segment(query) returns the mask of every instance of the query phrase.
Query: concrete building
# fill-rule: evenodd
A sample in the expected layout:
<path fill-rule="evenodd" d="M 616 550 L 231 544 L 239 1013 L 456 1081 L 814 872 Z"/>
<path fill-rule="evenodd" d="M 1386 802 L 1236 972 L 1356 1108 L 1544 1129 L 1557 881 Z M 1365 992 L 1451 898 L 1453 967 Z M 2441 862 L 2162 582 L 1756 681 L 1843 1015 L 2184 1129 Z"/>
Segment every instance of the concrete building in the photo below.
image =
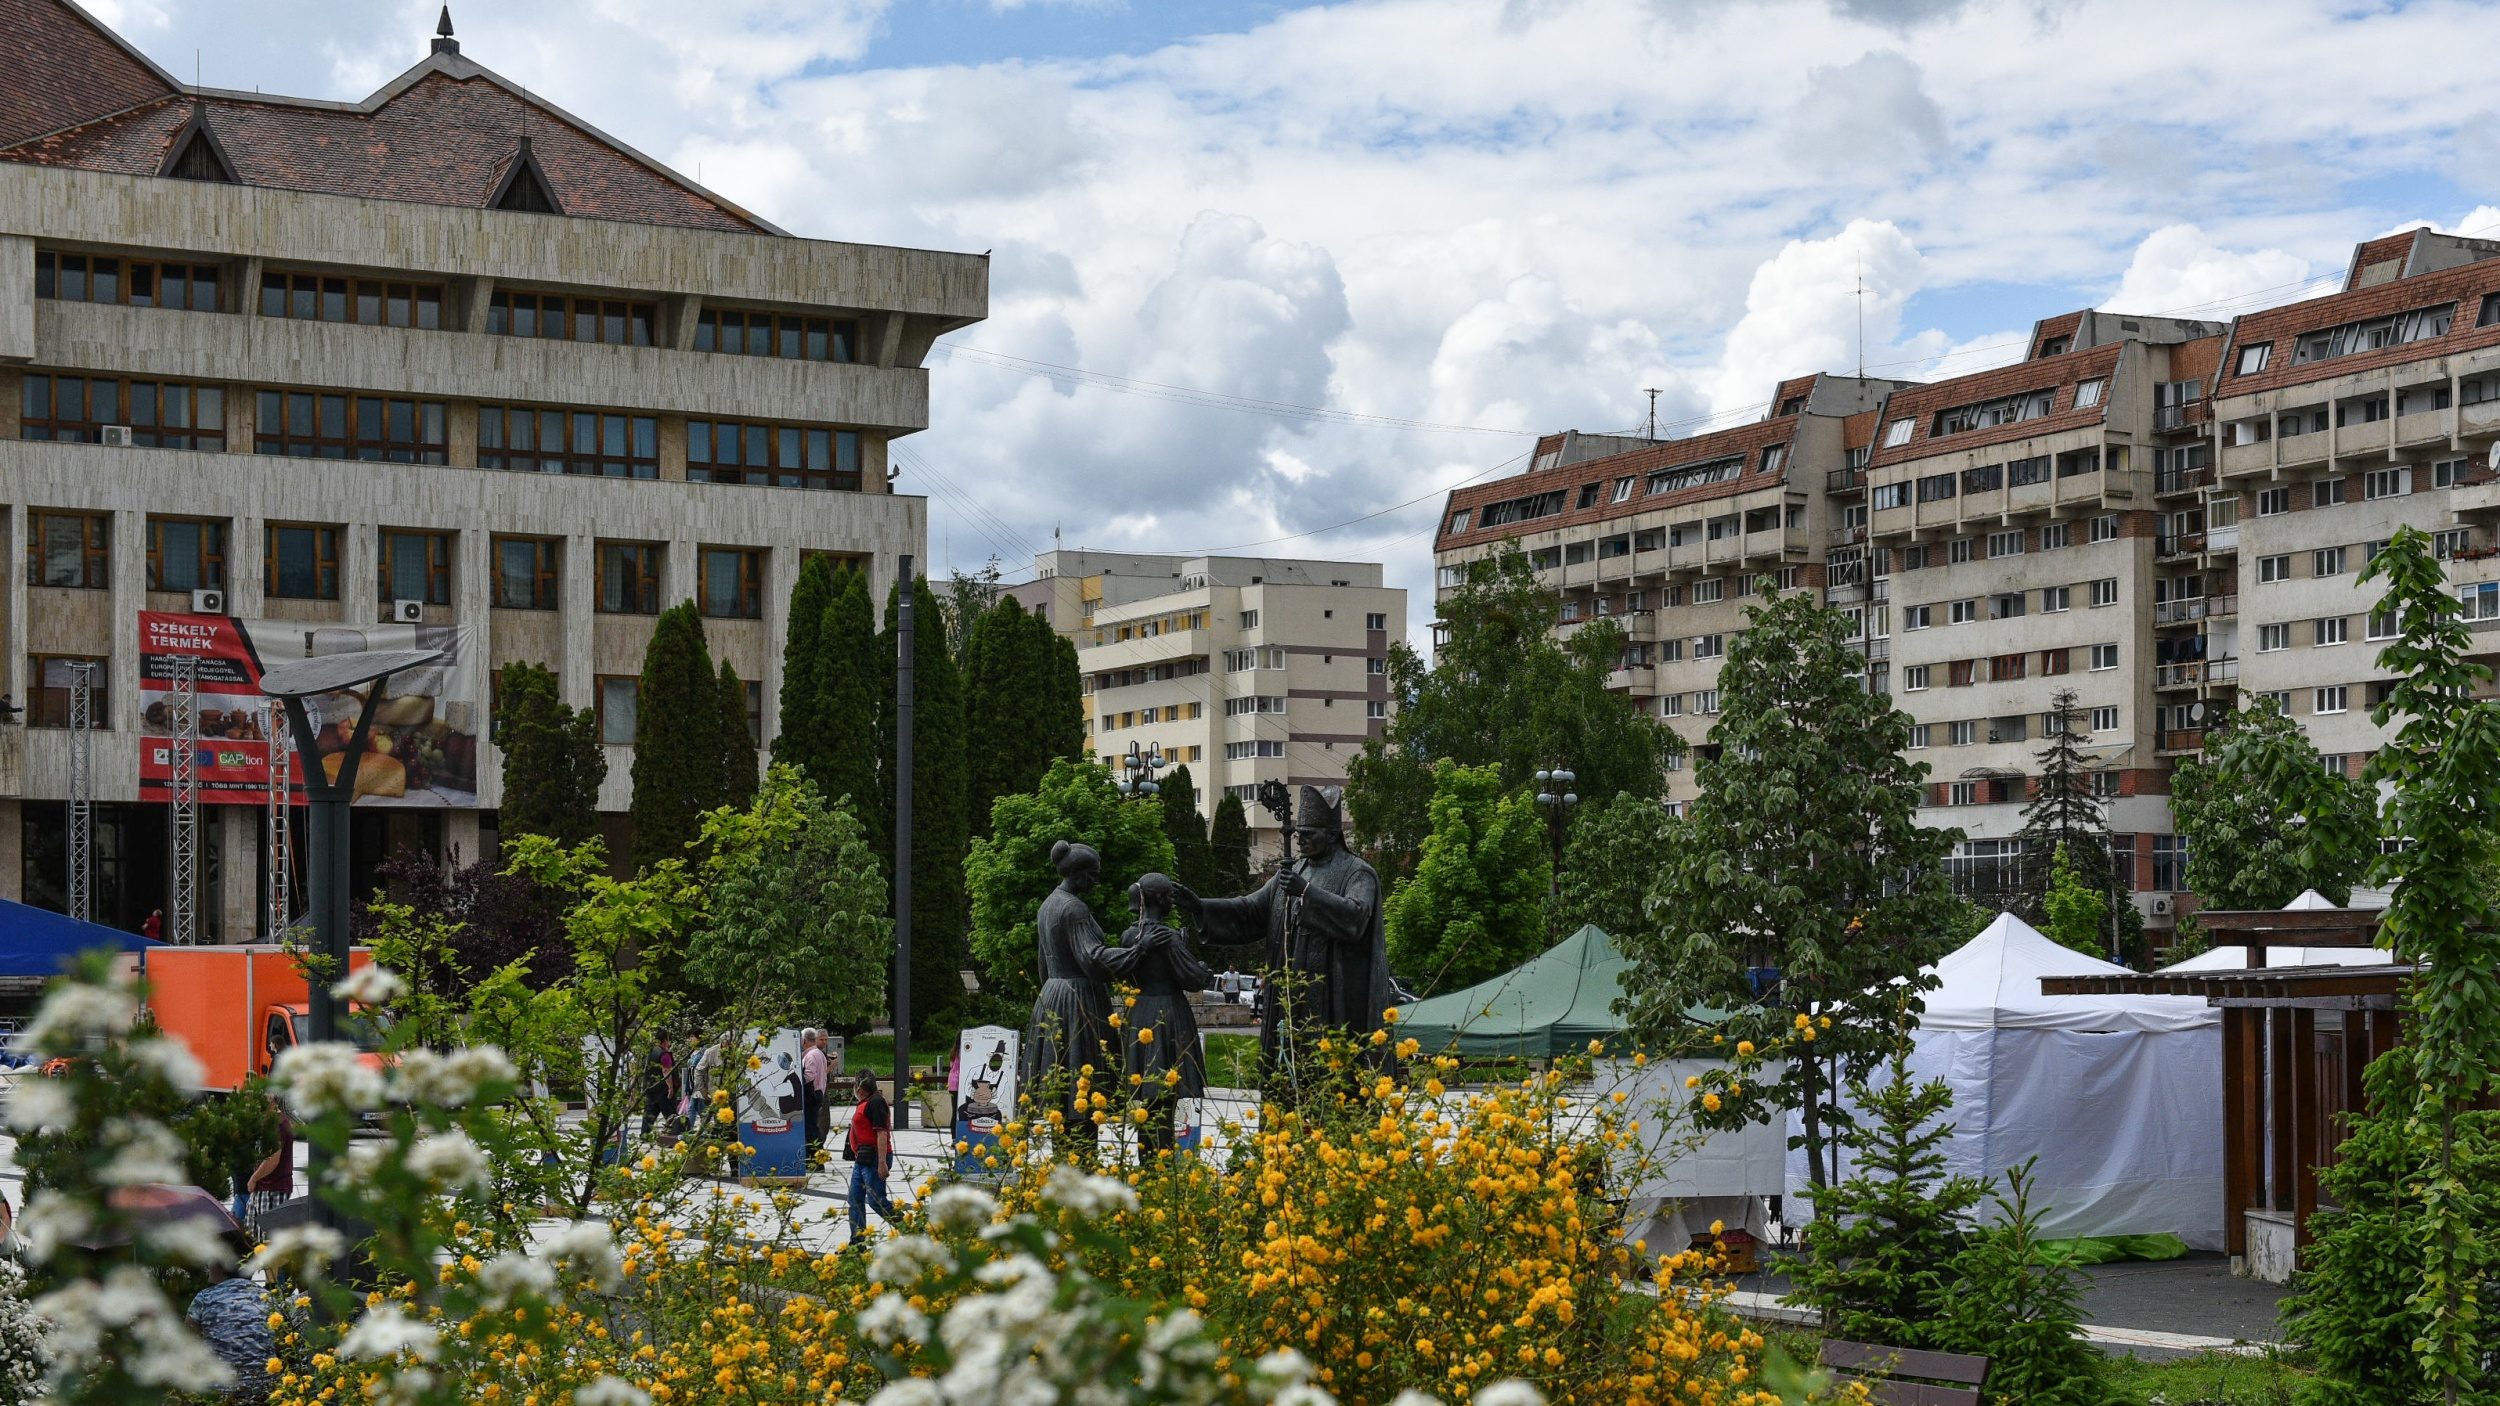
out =
<path fill-rule="evenodd" d="M 1118 768 L 1132 745 L 1188 766 L 1205 806 L 1227 792 L 1244 801 L 1259 848 L 1275 847 L 1275 821 L 1253 803 L 1260 782 L 1337 786 L 1366 740 L 1384 734 L 1391 708 L 1387 671 L 1389 647 L 1404 640 L 1405 591 L 1385 586 L 1380 564 L 1237 557 L 1180 557 L 1070 550 L 1037 555 L 1034 580 L 1010 589 L 1076 644 L 1086 692 L 1088 745 L 1107 767 Z"/>
<path fill-rule="evenodd" d="M 445 33 L 421 62 L 360 103 L 341 104 L 183 85 L 66 0 L 0 0 L 0 280 L 0 529 L 28 566 L 0 587 L 6 688 L 29 709 L 0 750 L 0 893 L 57 904 L 70 755 L 65 664 L 96 663 L 96 916 L 129 927 L 166 902 L 165 805 L 140 805 L 139 612 L 214 605 L 237 617 L 318 624 L 409 620 L 470 627 L 484 664 L 543 661 L 572 705 L 600 709 L 611 764 L 600 806 L 616 820 L 629 799 L 634 678 L 658 608 L 698 600 L 713 650 L 749 680 L 752 727 L 774 734 L 784 603 L 805 555 L 824 552 L 866 564 L 880 593 L 925 536 L 925 503 L 889 484 L 887 442 L 927 425 L 926 355 L 936 338 L 986 315 L 986 258 L 795 238 L 471 61 Z M 250 806 L 204 809 L 202 938 L 240 941 L 259 932 L 262 815 Z M 482 739 L 476 794 L 468 806 L 358 808 L 358 866 L 403 842 L 475 856 L 490 841 L 499 785 L 492 743 Z"/>
<path fill-rule="evenodd" d="M 2500 243 L 2417 230 L 2358 245 L 2342 292 L 2220 322 L 2086 310 L 2040 321 L 2019 363 L 1926 385 L 1813 376 L 1782 384 L 1759 422 L 1659 444 L 1569 433 L 1545 437 L 1526 475 L 1453 492 L 1435 545 L 1445 591 L 1462 563 L 1516 539 L 1562 598 L 1566 632 L 1592 616 L 1628 615 L 1631 638 L 1616 684 L 1707 756 L 1718 658 L 1742 623 L 1741 600 L 1764 574 L 1816 589 L 1857 616 L 1870 686 L 1890 692 L 1913 721 L 1915 755 L 1931 767 L 1925 820 L 1963 829 L 1956 876 L 1974 894 L 2003 883 L 2056 694 L 2073 690 L 2087 754 L 2139 906 L 2157 929 L 2193 905 L 2167 801 L 2173 764 L 2201 750 L 2207 730 L 2252 694 L 2268 695 L 2305 726 L 2332 764 L 2355 776 L 2387 736 L 2368 716 L 2385 685 L 2372 642 L 2385 634 L 2356 578 L 2369 556 L 2403 524 L 2434 534 L 2483 654 L 2500 654 L 2500 483 L 2491 470 L 2500 428 Z M 1670 777 L 1670 806 L 1694 794 L 1690 769 Z"/>

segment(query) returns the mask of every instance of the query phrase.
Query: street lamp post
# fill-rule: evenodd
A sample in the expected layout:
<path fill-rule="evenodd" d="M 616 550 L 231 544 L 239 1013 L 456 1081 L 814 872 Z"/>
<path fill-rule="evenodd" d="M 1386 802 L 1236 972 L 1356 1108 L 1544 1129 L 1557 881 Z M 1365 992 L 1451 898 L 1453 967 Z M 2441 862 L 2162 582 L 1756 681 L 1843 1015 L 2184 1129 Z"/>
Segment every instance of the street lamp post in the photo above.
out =
<path fill-rule="evenodd" d="M 1576 783 L 1576 774 L 1566 768 L 1535 771 L 1534 780 L 1538 789 L 1534 800 L 1547 816 L 1553 859 L 1553 889 L 1559 895 L 1565 837 L 1569 815 L 1580 802 L 1580 797 L 1569 788 Z"/>
<path fill-rule="evenodd" d="M 1158 743 L 1142 751 L 1139 743 L 1131 741 L 1122 762 L 1121 773 L 1114 778 L 1115 786 L 1125 798 L 1154 797 L 1161 790 L 1155 776 L 1167 763 Z"/>

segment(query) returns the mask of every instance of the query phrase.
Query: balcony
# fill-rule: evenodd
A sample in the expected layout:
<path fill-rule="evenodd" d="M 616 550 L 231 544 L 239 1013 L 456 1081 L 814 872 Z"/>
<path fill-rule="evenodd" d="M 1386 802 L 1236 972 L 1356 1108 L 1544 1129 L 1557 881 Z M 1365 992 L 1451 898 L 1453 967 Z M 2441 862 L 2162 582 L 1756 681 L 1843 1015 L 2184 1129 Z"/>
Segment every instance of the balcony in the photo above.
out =
<path fill-rule="evenodd" d="M 2362 455 L 2383 456 L 2392 443 L 2392 427 L 2386 419 L 2342 425 L 2335 430 L 2335 455 L 2340 458 Z"/>
<path fill-rule="evenodd" d="M 2395 438 L 2398 444 L 2418 446 L 2433 445 L 2444 447 L 2448 439 L 2447 413 L 2443 411 L 2430 410 L 2398 415 L 2395 422 Z"/>
<path fill-rule="evenodd" d="M 2238 673 L 2238 660 L 2234 655 L 2215 659 L 2179 662 L 2157 665 L 2155 684 L 2156 690 L 2179 690 L 2235 683 Z"/>
<path fill-rule="evenodd" d="M 2160 755 L 2167 756 L 2184 755 L 2201 751 L 2207 730 L 2202 728 L 2165 730 L 2159 734 L 2157 750 Z"/>
<path fill-rule="evenodd" d="M 1861 468 L 1845 468 L 1828 471 L 1826 483 L 1828 493 L 1844 493 L 1860 491 L 1865 487 L 1865 470 Z"/>
<path fill-rule="evenodd" d="M 1606 687 L 1611 691 L 1654 692 L 1656 683 L 1656 667 L 1649 664 L 1636 664 L 1616 668 L 1609 673 Z"/>
<path fill-rule="evenodd" d="M 2203 552 L 2206 548 L 2207 533 L 2199 532 L 2163 535 L 2156 538 L 2156 560 L 2166 560 L 2186 557 Z"/>
<path fill-rule="evenodd" d="M 1869 663 L 1888 662 L 1890 657 L 1890 637 L 1880 637 L 1871 639 L 1854 639 L 1846 642 L 1853 651 L 1863 654 Z"/>
<path fill-rule="evenodd" d="M 2275 465 L 2274 446 L 2269 440 L 2241 444 L 2227 444 L 2222 448 L 2220 458 L 2220 472 L 2223 477 L 2236 477 L 2267 472 Z"/>
<path fill-rule="evenodd" d="M 2158 602 L 2154 606 L 2154 620 L 2157 625 L 2178 624 L 2237 615 L 2237 598 L 2235 594 L 2191 598 Z"/>
<path fill-rule="evenodd" d="M 2500 431 L 2500 400 L 2487 400 L 2465 404 L 2459 407 L 2459 433 L 2466 435 L 2487 435 Z"/>
<path fill-rule="evenodd" d="M 2206 552 L 2212 556 L 2236 554 L 2239 542 L 2240 530 L 2238 523 L 2210 528 L 2207 533 Z"/>
<path fill-rule="evenodd" d="M 2451 491 L 2449 500 L 2453 511 L 2461 516 L 2500 512 L 2500 479 L 2457 487 Z"/>
<path fill-rule="evenodd" d="M 2196 492 L 2211 486 L 2214 481 L 2213 471 L 2209 466 L 2186 470 L 2162 470 L 2155 474 L 2154 490 L 2157 497 L 2174 496 Z"/>

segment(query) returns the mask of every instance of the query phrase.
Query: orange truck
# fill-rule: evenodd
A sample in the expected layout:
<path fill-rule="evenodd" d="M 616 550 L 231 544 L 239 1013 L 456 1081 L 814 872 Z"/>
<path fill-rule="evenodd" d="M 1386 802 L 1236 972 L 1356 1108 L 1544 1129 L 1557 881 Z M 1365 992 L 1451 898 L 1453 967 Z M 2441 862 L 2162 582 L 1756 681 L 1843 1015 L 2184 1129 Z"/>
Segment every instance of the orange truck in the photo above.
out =
<path fill-rule="evenodd" d="M 140 974 L 147 983 L 149 1009 L 161 1030 L 181 1040 L 206 1071 L 204 1089 L 221 1093 L 237 1089 L 253 1074 L 267 1074 L 278 1052 L 309 1041 L 309 983 L 289 953 L 275 946 L 167 946 L 150 948 L 139 957 Z M 360 1012 L 342 1013 L 342 1035 L 371 1047 L 371 1025 Z M 351 971 L 371 964 L 370 950 L 357 946 L 348 954 Z"/>

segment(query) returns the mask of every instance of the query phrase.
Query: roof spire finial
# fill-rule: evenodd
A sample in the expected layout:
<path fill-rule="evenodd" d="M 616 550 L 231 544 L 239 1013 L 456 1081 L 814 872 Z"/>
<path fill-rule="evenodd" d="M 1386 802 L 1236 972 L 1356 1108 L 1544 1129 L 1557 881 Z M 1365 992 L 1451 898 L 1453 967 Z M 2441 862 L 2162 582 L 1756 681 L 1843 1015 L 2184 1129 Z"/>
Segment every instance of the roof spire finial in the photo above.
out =
<path fill-rule="evenodd" d="M 434 53 L 459 53 L 459 45 L 454 35 L 453 25 L 447 2 L 442 7 L 432 47 Z"/>

